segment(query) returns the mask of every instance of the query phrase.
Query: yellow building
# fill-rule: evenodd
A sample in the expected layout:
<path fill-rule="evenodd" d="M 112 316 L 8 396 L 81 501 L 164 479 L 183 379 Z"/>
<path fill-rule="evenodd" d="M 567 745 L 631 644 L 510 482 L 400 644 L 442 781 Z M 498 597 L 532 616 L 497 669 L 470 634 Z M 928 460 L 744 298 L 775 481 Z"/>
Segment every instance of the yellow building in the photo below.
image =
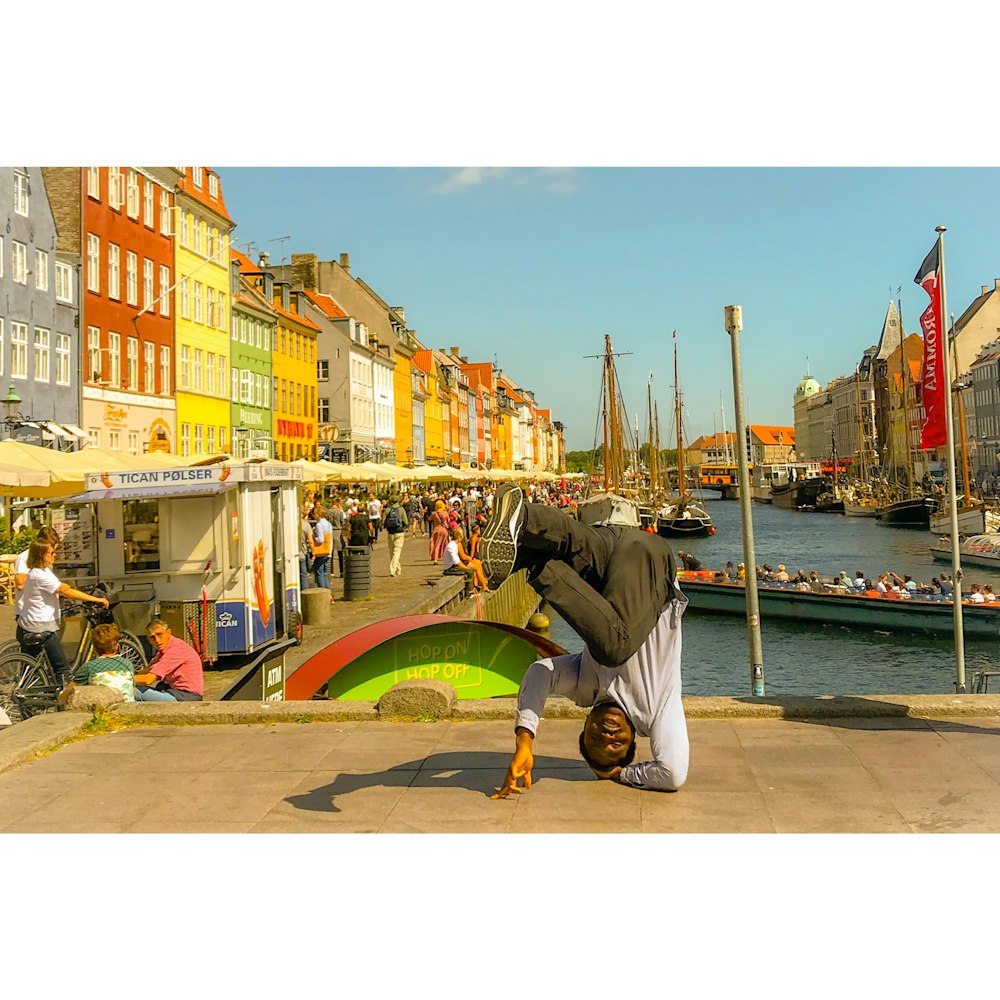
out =
<path fill-rule="evenodd" d="M 411 462 L 413 451 L 413 408 L 412 385 L 412 362 L 402 352 L 394 351 L 393 356 L 395 363 L 393 385 L 395 425 L 396 464 L 405 465 Z"/>
<path fill-rule="evenodd" d="M 424 454 L 425 462 L 432 465 L 443 464 L 445 460 L 443 410 L 437 367 L 431 350 L 422 349 L 414 352 L 412 364 L 424 373 L 428 396 L 424 404 Z"/>
<path fill-rule="evenodd" d="M 275 282 L 273 305 L 277 315 L 277 337 L 273 354 L 273 410 L 272 429 L 276 458 L 281 461 L 292 461 L 298 458 L 316 459 L 318 455 L 317 414 L 317 336 L 320 328 L 305 315 L 304 291 L 292 291 L 288 282 Z"/>
<path fill-rule="evenodd" d="M 225 209 L 219 178 L 209 167 L 188 167 L 177 186 L 175 201 L 175 353 L 177 422 L 180 454 L 185 456 L 204 453 L 228 452 L 231 446 L 231 415 L 229 370 L 230 348 L 230 235 L 235 225 Z"/>

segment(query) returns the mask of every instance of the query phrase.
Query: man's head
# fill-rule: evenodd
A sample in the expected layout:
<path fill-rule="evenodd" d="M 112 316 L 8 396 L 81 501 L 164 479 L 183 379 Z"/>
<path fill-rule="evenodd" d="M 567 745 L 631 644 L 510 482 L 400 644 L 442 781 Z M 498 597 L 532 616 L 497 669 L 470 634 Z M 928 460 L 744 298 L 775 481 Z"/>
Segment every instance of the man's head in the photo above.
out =
<path fill-rule="evenodd" d="M 95 625 L 92 635 L 92 642 L 94 649 L 98 655 L 105 655 L 117 653 L 119 647 L 120 631 L 117 625 L 112 623 Z"/>
<path fill-rule="evenodd" d="M 158 652 L 162 652 L 172 637 L 172 632 L 169 626 L 160 619 L 154 619 L 147 624 L 146 633 L 154 649 Z"/>
<path fill-rule="evenodd" d="M 608 699 L 594 705 L 587 717 L 579 740 L 580 754 L 599 778 L 608 778 L 615 768 L 626 766 L 634 760 L 636 749 L 636 733 L 628 717 L 618 705 Z"/>
<path fill-rule="evenodd" d="M 325 518 L 326 510 L 321 506 L 317 505 L 314 509 L 315 516 L 319 519 Z"/>

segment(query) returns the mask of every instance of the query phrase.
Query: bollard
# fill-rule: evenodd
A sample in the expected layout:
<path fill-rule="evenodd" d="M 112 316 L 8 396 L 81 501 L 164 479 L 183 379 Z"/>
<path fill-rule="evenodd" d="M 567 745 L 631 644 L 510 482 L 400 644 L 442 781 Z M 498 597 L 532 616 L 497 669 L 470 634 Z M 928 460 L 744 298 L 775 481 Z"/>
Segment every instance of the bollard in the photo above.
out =
<path fill-rule="evenodd" d="M 362 546 L 348 546 L 345 551 L 344 584 L 344 590 L 343 599 L 348 601 L 372 599 L 373 595 L 371 588 L 371 550 L 368 545 Z"/>
<path fill-rule="evenodd" d="M 316 625 L 328 625 L 331 620 L 331 595 L 329 590 L 325 588 L 308 588 L 300 592 L 302 612 L 304 623 L 311 626 Z"/>

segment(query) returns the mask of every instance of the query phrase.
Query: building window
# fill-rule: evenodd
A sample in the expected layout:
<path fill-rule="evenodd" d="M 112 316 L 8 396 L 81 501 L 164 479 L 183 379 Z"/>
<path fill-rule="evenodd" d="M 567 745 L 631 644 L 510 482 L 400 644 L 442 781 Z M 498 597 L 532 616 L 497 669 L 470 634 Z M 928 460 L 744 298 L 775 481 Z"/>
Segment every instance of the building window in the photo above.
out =
<path fill-rule="evenodd" d="M 180 222 L 180 226 L 179 239 L 182 246 L 187 248 L 189 237 L 189 225 L 187 212 L 181 209 L 179 214 Z"/>
<path fill-rule="evenodd" d="M 324 382 L 329 380 L 329 360 L 319 360 L 317 363 L 317 375 L 318 381 Z"/>
<path fill-rule="evenodd" d="M 138 337 L 128 337 L 127 342 L 127 386 L 130 390 L 134 391 L 138 390 Z"/>
<path fill-rule="evenodd" d="M 87 433 L 89 445 L 94 447 L 99 448 L 101 444 L 101 432 L 100 428 L 88 428 Z"/>
<path fill-rule="evenodd" d="M 189 284 L 189 279 L 185 277 L 180 280 L 178 287 L 180 299 L 180 316 L 185 319 L 190 319 Z"/>
<path fill-rule="evenodd" d="M 218 320 L 217 325 L 219 329 L 226 330 L 226 314 L 224 293 L 220 290 L 217 305 L 217 316 Z"/>
<path fill-rule="evenodd" d="M 108 294 L 111 298 L 120 300 L 120 246 L 109 242 L 108 247 Z"/>
<path fill-rule="evenodd" d="M 89 377 L 90 381 L 95 382 L 99 381 L 102 375 L 101 366 L 101 356 L 100 331 L 98 327 L 94 326 L 88 326 L 88 353 Z"/>
<path fill-rule="evenodd" d="M 194 349 L 193 377 L 193 389 L 198 392 L 201 392 L 203 388 L 203 351 L 200 349 Z"/>
<path fill-rule="evenodd" d="M 236 368 L 232 368 L 231 387 L 231 399 L 233 403 L 239 403 L 240 381 L 240 370 Z"/>
<path fill-rule="evenodd" d="M 153 185 L 148 178 L 144 178 L 143 185 L 144 206 L 143 219 L 144 225 L 151 229 L 154 227 L 154 218 Z"/>
<path fill-rule="evenodd" d="M 320 423 L 328 423 L 330 419 L 329 412 L 329 398 L 320 397 L 318 401 L 318 419 Z"/>
<path fill-rule="evenodd" d="M 160 297 L 159 302 L 160 314 L 163 316 L 169 316 L 169 298 L 170 276 L 169 266 L 164 265 L 160 265 Z"/>
<path fill-rule="evenodd" d="M 150 258 L 144 258 L 143 275 L 143 309 L 148 310 L 152 307 L 153 297 L 154 263 Z"/>
<path fill-rule="evenodd" d="M 129 169 L 127 177 L 127 213 L 130 218 L 137 219 L 139 212 L 139 190 L 138 177 L 134 169 Z"/>
<path fill-rule="evenodd" d="M 100 168 L 96 167 L 87 167 L 87 192 L 88 196 L 100 200 Z"/>
<path fill-rule="evenodd" d="M 194 451 L 196 455 L 202 454 L 204 450 L 203 433 L 203 424 L 196 424 L 194 427 Z"/>
<path fill-rule="evenodd" d="M 216 355 L 209 351 L 206 355 L 206 364 L 205 379 L 206 391 L 210 393 L 215 393 L 216 387 L 216 366 L 215 368 Z"/>
<path fill-rule="evenodd" d="M 121 381 L 121 338 L 120 334 L 113 332 L 108 332 L 109 346 L 108 352 L 109 356 L 109 366 L 108 379 L 111 385 L 116 388 L 120 387 Z"/>
<path fill-rule="evenodd" d="M 149 341 L 144 342 L 144 366 L 143 389 L 146 393 L 152 394 L 155 393 L 155 345 Z"/>
<path fill-rule="evenodd" d="M 194 187 L 199 190 L 201 190 L 203 185 L 202 176 L 203 167 L 192 167 L 192 176 Z"/>
<path fill-rule="evenodd" d="M 281 404 L 280 408 L 282 412 L 288 412 L 287 405 L 287 384 L 285 379 L 280 380 L 281 392 Z"/>
<path fill-rule="evenodd" d="M 213 424 L 206 427 L 206 436 L 207 454 L 216 454 L 216 428 Z"/>
<path fill-rule="evenodd" d="M 132 455 L 139 455 L 139 433 L 136 431 L 128 431 L 128 453 Z"/>
<path fill-rule="evenodd" d="M 226 427 L 219 427 L 219 451 L 226 451 Z"/>
<path fill-rule="evenodd" d="M 121 451 L 121 434 L 120 430 L 114 429 L 109 429 L 109 443 L 108 447 L 110 451 L 118 452 Z"/>
<path fill-rule="evenodd" d="M 190 349 L 187 345 L 183 345 L 180 350 L 181 352 L 180 378 L 180 388 L 187 389 L 190 387 L 191 373 L 191 360 Z"/>
<path fill-rule="evenodd" d="M 266 409 L 270 409 L 271 405 L 271 380 L 268 376 L 264 375 L 262 377 L 262 406 Z"/>
<path fill-rule="evenodd" d="M 48 291 L 49 285 L 49 256 L 48 252 L 36 249 L 35 258 L 35 284 L 37 289 L 41 291 Z"/>
<path fill-rule="evenodd" d="M 67 334 L 56 334 L 56 384 L 61 385 L 71 385 L 71 337 Z"/>
<path fill-rule="evenodd" d="M 161 346 L 160 351 L 160 391 L 161 395 L 171 395 L 170 361 L 170 346 Z"/>
<path fill-rule="evenodd" d="M 28 177 L 26 173 L 14 170 L 14 209 L 16 214 L 23 216 L 28 216 L 29 212 L 29 190 Z"/>
<path fill-rule="evenodd" d="M 194 281 L 194 293 L 193 297 L 194 303 L 194 318 L 195 322 L 201 323 L 203 318 L 202 313 L 202 282 Z"/>
<path fill-rule="evenodd" d="M 247 329 L 249 321 L 245 315 L 241 315 L 239 322 L 239 339 L 240 343 L 246 343 Z"/>
<path fill-rule="evenodd" d="M 3 372 L 3 342 L 4 322 L 2 318 L 0 318 L 0 374 L 4 373 Z"/>
<path fill-rule="evenodd" d="M 56 289 L 56 297 L 58 301 L 72 303 L 72 268 L 68 265 L 57 261 L 55 267 Z"/>
<path fill-rule="evenodd" d="M 159 188 L 160 210 L 160 226 L 161 234 L 166 235 L 172 235 L 170 193 L 164 188 Z"/>
<path fill-rule="evenodd" d="M 243 369 L 240 373 L 240 403 L 253 404 L 252 391 L 253 373 L 247 369 Z"/>
<path fill-rule="evenodd" d="M 185 457 L 190 456 L 191 432 L 191 428 L 189 423 L 181 423 L 181 455 Z"/>
<path fill-rule="evenodd" d="M 4 273 L 4 243 L 3 238 L 4 237 L 0 236 L 0 278 L 2 278 Z"/>
<path fill-rule="evenodd" d="M 196 241 L 195 250 L 198 253 L 204 255 L 206 250 L 206 222 L 203 220 L 198 220 L 196 229 L 194 235 Z"/>
<path fill-rule="evenodd" d="M 216 175 L 210 173 L 208 176 L 208 188 L 210 197 L 214 199 L 218 199 L 218 179 Z"/>
<path fill-rule="evenodd" d="M 218 390 L 217 394 L 221 397 L 226 398 L 227 390 L 226 359 L 224 355 L 219 355 L 218 360 L 218 380 L 217 384 Z"/>
<path fill-rule="evenodd" d="M 27 248 L 26 244 L 16 241 L 12 241 L 12 280 L 16 283 L 27 284 Z"/>
<path fill-rule="evenodd" d="M 35 381 L 50 382 L 50 330 L 36 327 L 34 331 L 34 377 Z"/>
<path fill-rule="evenodd" d="M 217 324 L 216 317 L 215 289 L 210 286 L 206 286 L 206 324 L 214 328 Z"/>
<path fill-rule="evenodd" d="M 11 322 L 11 375 L 16 378 L 27 378 L 27 334 L 28 328 L 26 324 L 15 322 Z"/>
<path fill-rule="evenodd" d="M 100 293 L 100 238 L 96 235 L 88 232 L 87 243 L 87 290 Z"/>
<path fill-rule="evenodd" d="M 217 235 L 217 230 L 206 227 L 205 232 L 207 244 L 206 247 L 206 255 L 209 259 L 214 258 Z"/>
<path fill-rule="evenodd" d="M 124 200 L 124 176 L 119 168 L 111 168 L 109 172 L 109 204 L 112 209 L 116 210 L 120 210 Z"/>
<path fill-rule="evenodd" d="M 126 251 L 126 300 L 128 305 L 137 305 L 138 301 L 138 258 L 136 253 L 131 251 Z"/>

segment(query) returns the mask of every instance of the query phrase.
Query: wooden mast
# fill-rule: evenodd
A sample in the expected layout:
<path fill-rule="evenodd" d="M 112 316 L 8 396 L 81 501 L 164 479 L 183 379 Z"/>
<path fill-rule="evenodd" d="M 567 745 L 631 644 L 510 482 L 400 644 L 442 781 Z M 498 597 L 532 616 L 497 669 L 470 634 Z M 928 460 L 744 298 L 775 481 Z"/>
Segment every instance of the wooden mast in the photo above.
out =
<path fill-rule="evenodd" d="M 610 462 L 613 467 L 613 471 L 609 482 L 606 472 L 606 491 L 611 492 L 619 492 L 619 464 L 621 460 L 620 435 L 615 379 L 614 360 L 610 336 L 606 334 L 606 358 L 608 397 L 608 404 L 610 427 Z"/>
<path fill-rule="evenodd" d="M 678 483 L 678 497 L 683 497 L 685 488 L 684 477 L 683 445 L 681 412 L 681 398 L 678 379 L 678 366 L 676 338 L 674 345 L 675 402 L 677 435 L 678 444 L 677 459 Z"/>

